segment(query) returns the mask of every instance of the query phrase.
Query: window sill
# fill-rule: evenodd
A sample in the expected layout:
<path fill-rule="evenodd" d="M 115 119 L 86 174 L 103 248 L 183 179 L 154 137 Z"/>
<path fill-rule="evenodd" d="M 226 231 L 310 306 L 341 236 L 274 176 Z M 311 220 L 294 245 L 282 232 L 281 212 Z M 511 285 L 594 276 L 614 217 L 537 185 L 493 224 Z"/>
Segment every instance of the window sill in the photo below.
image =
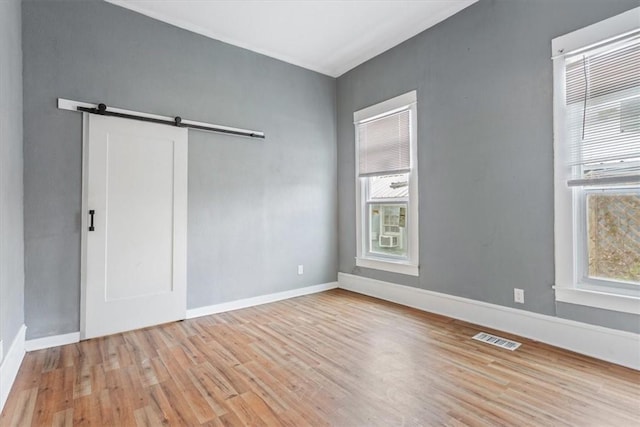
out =
<path fill-rule="evenodd" d="M 566 288 L 555 286 L 555 295 L 556 301 L 561 302 L 587 306 L 615 311 L 640 315 L 640 298 L 638 297 L 614 294 L 589 290 L 573 288 Z"/>
<path fill-rule="evenodd" d="M 356 257 L 356 266 L 361 267 L 368 268 L 390 272 L 414 276 L 419 276 L 419 266 L 405 262 L 388 261 L 379 259 L 363 258 Z"/>

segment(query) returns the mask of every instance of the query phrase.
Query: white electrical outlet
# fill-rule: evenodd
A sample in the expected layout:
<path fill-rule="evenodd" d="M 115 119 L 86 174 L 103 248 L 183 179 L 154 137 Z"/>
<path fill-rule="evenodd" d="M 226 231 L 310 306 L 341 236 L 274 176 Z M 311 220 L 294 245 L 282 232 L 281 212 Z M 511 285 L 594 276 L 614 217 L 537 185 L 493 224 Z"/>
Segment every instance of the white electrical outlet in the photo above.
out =
<path fill-rule="evenodd" d="M 304 271 L 304 266 L 302 265 L 298 265 L 297 274 L 299 275 L 303 275 Z"/>
<path fill-rule="evenodd" d="M 514 300 L 517 304 L 518 303 L 524 304 L 524 290 L 522 289 L 514 288 Z"/>

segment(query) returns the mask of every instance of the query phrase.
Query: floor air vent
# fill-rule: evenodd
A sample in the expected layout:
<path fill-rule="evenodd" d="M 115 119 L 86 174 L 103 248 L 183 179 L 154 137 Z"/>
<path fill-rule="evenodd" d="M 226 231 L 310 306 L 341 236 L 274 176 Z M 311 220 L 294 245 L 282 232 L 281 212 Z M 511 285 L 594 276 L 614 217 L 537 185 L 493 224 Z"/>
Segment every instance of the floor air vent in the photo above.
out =
<path fill-rule="evenodd" d="M 517 342 L 509 340 L 493 335 L 481 332 L 472 337 L 474 339 L 480 341 L 509 350 L 514 351 L 522 344 Z"/>

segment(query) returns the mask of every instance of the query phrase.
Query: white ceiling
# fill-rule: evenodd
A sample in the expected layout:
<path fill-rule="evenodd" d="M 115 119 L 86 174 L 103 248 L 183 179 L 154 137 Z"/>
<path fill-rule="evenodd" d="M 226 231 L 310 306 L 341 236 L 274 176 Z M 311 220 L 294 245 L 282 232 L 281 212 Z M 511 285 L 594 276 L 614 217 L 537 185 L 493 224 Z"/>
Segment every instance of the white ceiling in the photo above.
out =
<path fill-rule="evenodd" d="M 300 0 L 105 0 L 112 3 L 191 31 L 334 77 L 338 76 L 445 19 L 473 3 L 477 0 Z"/>

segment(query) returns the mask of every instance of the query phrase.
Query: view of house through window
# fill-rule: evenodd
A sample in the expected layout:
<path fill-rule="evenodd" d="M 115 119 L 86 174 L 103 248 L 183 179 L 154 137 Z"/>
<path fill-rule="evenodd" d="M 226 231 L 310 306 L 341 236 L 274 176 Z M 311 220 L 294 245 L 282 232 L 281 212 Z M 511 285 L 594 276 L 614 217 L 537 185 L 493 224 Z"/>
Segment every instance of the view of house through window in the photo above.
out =
<path fill-rule="evenodd" d="M 370 237 L 371 241 L 370 252 L 395 256 L 406 257 L 406 204 L 374 204 L 370 206 L 370 219 L 371 223 L 370 232 Z"/>
<path fill-rule="evenodd" d="M 369 244 L 368 252 L 402 258 L 407 258 L 407 212 L 409 192 L 408 184 L 409 178 L 408 174 L 397 174 L 399 175 L 377 176 L 368 178 L 368 198 Z M 386 203 L 375 203 L 383 201 Z"/>

